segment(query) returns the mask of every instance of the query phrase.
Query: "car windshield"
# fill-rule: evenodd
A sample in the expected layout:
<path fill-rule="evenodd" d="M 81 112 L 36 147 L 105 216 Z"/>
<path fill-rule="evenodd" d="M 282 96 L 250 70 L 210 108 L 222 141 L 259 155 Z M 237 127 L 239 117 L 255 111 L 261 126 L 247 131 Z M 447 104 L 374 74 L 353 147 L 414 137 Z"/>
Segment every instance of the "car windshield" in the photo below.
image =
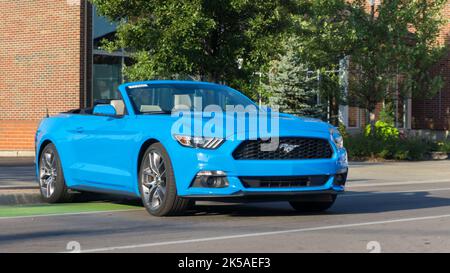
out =
<path fill-rule="evenodd" d="M 222 111 L 226 111 L 227 106 L 241 106 L 246 107 L 250 105 L 255 105 L 250 99 L 233 89 L 222 86 L 217 86 L 201 84 L 163 84 L 159 85 L 151 84 L 145 84 L 143 85 L 131 86 L 127 88 L 127 93 L 136 113 L 139 114 L 169 114 L 173 111 L 181 110 L 184 111 L 188 110 L 193 111 L 202 111 L 208 106 L 212 105 L 219 106 Z"/>

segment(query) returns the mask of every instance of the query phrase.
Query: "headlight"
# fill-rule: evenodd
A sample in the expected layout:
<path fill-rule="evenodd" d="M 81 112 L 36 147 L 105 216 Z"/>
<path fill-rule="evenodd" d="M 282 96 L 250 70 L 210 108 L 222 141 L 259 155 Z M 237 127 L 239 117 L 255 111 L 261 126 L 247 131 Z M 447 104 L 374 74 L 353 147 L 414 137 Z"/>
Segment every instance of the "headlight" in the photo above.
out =
<path fill-rule="evenodd" d="M 339 131 L 335 128 L 331 128 L 330 131 L 331 138 L 336 145 L 338 149 L 344 148 L 344 143 L 343 138 Z"/>
<path fill-rule="evenodd" d="M 194 148 L 213 149 L 217 149 L 224 141 L 225 140 L 221 138 L 209 137 L 198 137 L 194 136 L 174 135 L 175 138 L 182 146 Z"/>

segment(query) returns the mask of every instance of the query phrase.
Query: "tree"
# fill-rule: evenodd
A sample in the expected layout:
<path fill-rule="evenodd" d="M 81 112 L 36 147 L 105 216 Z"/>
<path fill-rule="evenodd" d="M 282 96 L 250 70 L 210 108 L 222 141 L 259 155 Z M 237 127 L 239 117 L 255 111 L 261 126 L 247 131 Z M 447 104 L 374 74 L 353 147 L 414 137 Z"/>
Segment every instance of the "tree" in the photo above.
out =
<path fill-rule="evenodd" d="M 352 96 L 357 105 L 368 110 L 371 124 L 375 122 L 374 112 L 377 104 L 390 97 L 407 96 L 431 96 L 442 88 L 442 79 L 440 75 L 432 76 L 430 69 L 442 55 L 443 47 L 437 44 L 437 38 L 444 21 L 441 15 L 442 9 L 448 0 L 396 0 L 382 1 L 380 6 L 367 13 L 367 1 L 358 0 L 353 2 L 353 7 L 351 19 L 356 27 L 358 40 L 360 45 L 353 50 L 351 57 L 352 66 L 350 84 Z"/>
<path fill-rule="evenodd" d="M 285 55 L 280 56 L 279 60 L 273 61 L 269 75 L 269 82 L 265 87 L 271 96 L 270 104 L 279 106 L 280 111 L 302 116 L 319 117 L 322 113 L 322 107 L 317 102 L 318 91 L 317 81 L 315 75 L 311 76 L 308 75 L 308 67 L 299 57 L 298 50 L 294 41 L 291 40 L 285 45 L 286 49 Z"/>
<path fill-rule="evenodd" d="M 316 0 L 312 1 L 304 1 L 304 12 L 294 16 L 294 33 L 284 44 L 291 45 L 295 45 L 295 50 L 296 58 L 302 60 L 303 65 L 308 64 L 305 70 L 309 70 L 310 76 L 315 79 L 315 87 L 318 91 L 322 102 L 323 112 L 328 114 L 328 121 L 337 126 L 339 125 L 339 106 L 346 103 L 346 95 L 344 91 L 341 66 L 342 62 L 351 53 L 357 42 L 356 35 L 355 26 L 350 19 L 352 6 L 345 0 Z M 310 102 L 316 104 L 315 100 Z"/>
<path fill-rule="evenodd" d="M 119 24 L 115 39 L 105 44 L 105 48 L 112 50 L 126 48 L 132 55 L 136 63 L 125 70 L 128 77 L 132 80 L 141 80 L 155 78 L 169 78 L 175 75 L 187 75 L 200 79 L 216 82 L 226 82 L 230 84 L 242 84 L 248 82 L 253 73 L 275 56 L 280 51 L 278 44 L 282 36 L 292 27 L 292 14 L 298 13 L 301 8 L 301 4 L 294 0 L 278 0 L 274 1 L 256 0 L 223 0 L 219 1 L 199 0 L 186 1 L 176 0 L 91 0 L 97 7 L 100 14 Z M 243 61 L 242 67 L 238 64 Z"/>
<path fill-rule="evenodd" d="M 346 59 L 352 52 L 357 45 L 356 27 L 351 20 L 352 7 L 347 0 L 316 0 L 308 2 L 308 9 L 307 13 L 296 17 L 296 22 L 300 26 L 296 41 L 299 58 L 308 64 L 309 70 L 318 72 L 320 79 L 318 79 L 320 96 L 323 103 L 327 102 L 328 105 L 324 105 L 329 117 L 328 121 L 337 126 L 339 125 L 339 106 L 346 103 L 346 94 L 340 72 L 342 61 Z"/>
<path fill-rule="evenodd" d="M 357 45 L 357 40 L 355 26 L 351 20 L 352 6 L 345 0 L 312 0 L 308 1 L 304 1 L 304 8 L 305 12 L 294 16 L 295 27 L 293 36 L 289 38 L 283 43 L 287 45 L 296 45 L 290 49 L 294 49 L 295 58 L 302 60 L 303 65 L 307 64 L 304 70 L 309 70 L 310 76 L 315 79 L 314 83 L 314 87 L 319 92 L 322 103 L 323 113 L 328 112 L 328 121 L 335 125 L 339 125 L 339 106 L 346 103 L 346 95 L 340 72 L 342 61 L 346 59 Z M 309 103 L 317 104 L 317 100 L 313 100 Z"/>

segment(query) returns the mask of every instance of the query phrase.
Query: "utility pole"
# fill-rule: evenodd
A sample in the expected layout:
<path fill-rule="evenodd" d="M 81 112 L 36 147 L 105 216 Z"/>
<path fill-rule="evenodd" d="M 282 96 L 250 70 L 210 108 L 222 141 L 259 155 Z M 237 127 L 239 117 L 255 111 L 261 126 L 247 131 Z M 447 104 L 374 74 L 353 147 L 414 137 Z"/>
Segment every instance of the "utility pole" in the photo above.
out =
<path fill-rule="evenodd" d="M 368 114 L 369 122 L 371 129 L 371 134 L 375 133 L 374 132 L 375 124 L 375 112 L 367 111 L 369 112 Z M 372 25 L 373 26 L 375 19 L 375 0 L 369 0 L 370 2 L 370 6 L 371 12 L 370 17 Z"/>

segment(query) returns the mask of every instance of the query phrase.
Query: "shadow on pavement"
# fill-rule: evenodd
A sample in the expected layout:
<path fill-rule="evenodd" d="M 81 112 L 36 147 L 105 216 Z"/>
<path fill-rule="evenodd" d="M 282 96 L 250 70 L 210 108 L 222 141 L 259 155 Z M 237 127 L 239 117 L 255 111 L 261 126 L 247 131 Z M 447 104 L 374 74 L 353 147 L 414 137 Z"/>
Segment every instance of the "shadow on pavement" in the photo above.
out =
<path fill-rule="evenodd" d="M 34 162 L 34 157 L 0 157 L 0 167 L 26 167 L 24 166 L 34 167 L 35 163 Z"/>
<path fill-rule="evenodd" d="M 430 208 L 445 207 L 450 207 L 450 198 L 432 196 L 427 191 L 419 192 L 380 193 L 368 192 L 347 192 L 346 196 L 339 196 L 335 204 L 328 211 L 320 213 L 299 213 L 292 209 L 289 204 L 285 202 L 250 204 L 232 204 L 228 205 L 220 204 L 200 204 L 195 206 L 195 211 L 190 215 L 194 216 L 225 215 L 236 217 L 265 217 L 269 216 L 274 217 L 285 216 L 308 215 L 321 215 L 360 214 L 380 213 L 385 212 L 413 210 Z"/>
<path fill-rule="evenodd" d="M 77 203 L 98 202 L 108 202 L 118 204 L 120 204 L 133 206 L 144 207 L 140 198 L 126 197 L 118 195 L 103 194 L 99 193 L 84 192 L 79 194 L 75 194 L 74 198 L 73 203 Z"/>
<path fill-rule="evenodd" d="M 3 188 L 15 189 L 16 188 L 23 188 L 29 189 L 38 187 L 36 180 L 34 158 L 0 158 L 0 189 Z"/>
<path fill-rule="evenodd" d="M 235 217 L 265 217 L 269 216 L 274 217 L 308 215 L 319 215 L 360 214 L 364 214 L 411 210 L 442 207 L 450 207 L 450 198 L 432 196 L 427 191 L 419 192 L 380 193 L 372 192 L 351 192 L 351 191 L 339 197 L 333 207 L 326 212 L 318 213 L 300 213 L 292 209 L 287 202 L 269 202 L 245 203 L 198 202 L 192 209 L 187 212 L 185 216 L 192 216 L 196 217 L 216 215 L 225 215 Z M 136 198 L 125 198 L 120 196 L 90 193 L 83 193 L 77 197 L 74 201 L 78 203 L 99 201 L 138 206 L 143 207 L 141 200 Z"/>
<path fill-rule="evenodd" d="M 341 196 L 336 203 L 328 212 L 312 214 L 301 214 L 291 209 L 287 202 L 247 204 L 239 204 L 207 203 L 201 202 L 184 216 L 161 218 L 152 217 L 144 213 L 128 218 L 125 216 L 121 219 L 129 224 L 123 227 L 117 226 L 110 226 L 101 221 L 96 224 L 98 228 L 92 229 L 89 224 L 85 227 L 80 226 L 70 230 L 62 230 L 56 227 L 51 230 L 27 232 L 16 234 L 4 234 L 0 235 L 0 245 L 6 245 L 13 242 L 37 239 L 54 239 L 59 237 L 72 236 L 81 236 L 94 237 L 104 235 L 139 233 L 147 234 L 149 232 L 156 230 L 170 233 L 173 232 L 182 232 L 191 229 L 198 229 L 195 225 L 190 224 L 189 219 L 208 216 L 251 217 L 302 217 L 308 215 L 332 215 L 365 214 L 398 211 L 404 211 L 431 208 L 446 207 L 450 207 L 450 198 L 443 198 L 430 196 L 429 192 L 406 193 L 373 194 L 369 196 L 362 196 L 362 194 L 371 194 L 371 192 L 349 192 L 349 194 L 357 194 L 361 196 L 349 196 L 345 197 Z M 91 196 L 92 200 L 87 195 L 83 197 L 86 202 L 101 199 L 106 200 L 101 195 Z M 133 204 L 140 206 L 140 200 L 123 200 L 119 201 L 125 204 Z M 95 225 L 96 219 L 91 219 Z M 136 218 L 142 215 L 142 218 Z M 188 222 L 183 221 L 185 218 Z"/>

